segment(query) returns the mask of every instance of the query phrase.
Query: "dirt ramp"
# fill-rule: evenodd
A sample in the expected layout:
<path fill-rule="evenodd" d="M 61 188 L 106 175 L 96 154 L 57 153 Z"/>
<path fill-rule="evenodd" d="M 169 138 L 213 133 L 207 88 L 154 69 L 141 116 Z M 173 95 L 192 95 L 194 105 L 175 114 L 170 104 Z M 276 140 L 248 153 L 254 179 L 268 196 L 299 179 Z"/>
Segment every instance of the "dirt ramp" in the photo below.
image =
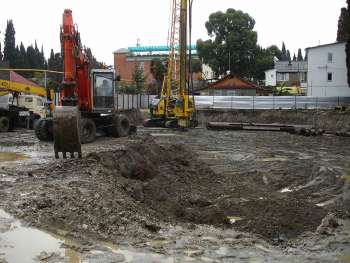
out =
<path fill-rule="evenodd" d="M 213 171 L 196 158 L 194 153 L 188 149 L 183 145 L 158 145 L 151 136 L 134 143 L 129 144 L 125 149 L 111 152 L 99 153 L 90 154 L 87 158 L 95 160 L 98 164 L 103 166 L 107 174 L 111 175 L 117 181 L 120 176 L 128 179 L 123 186 L 126 194 L 156 212 L 160 218 L 165 218 L 169 221 L 177 220 L 194 223 L 215 224 L 219 225 L 225 223 L 226 219 L 223 212 L 213 204 L 214 200 L 220 196 L 220 192 L 215 189 L 222 189 L 223 185 L 215 180 L 215 175 Z"/>

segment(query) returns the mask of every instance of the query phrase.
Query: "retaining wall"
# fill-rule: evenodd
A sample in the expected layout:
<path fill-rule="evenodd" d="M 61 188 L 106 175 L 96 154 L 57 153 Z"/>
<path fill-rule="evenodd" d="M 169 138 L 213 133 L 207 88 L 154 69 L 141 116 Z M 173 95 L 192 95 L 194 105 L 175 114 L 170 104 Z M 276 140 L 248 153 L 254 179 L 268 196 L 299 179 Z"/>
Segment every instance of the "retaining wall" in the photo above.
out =
<path fill-rule="evenodd" d="M 317 128 L 323 129 L 334 132 L 339 131 L 350 131 L 350 111 L 324 110 L 250 110 L 228 110 L 206 109 L 201 109 L 197 111 L 197 118 L 200 126 L 206 126 L 206 122 L 244 122 L 267 123 L 296 124 L 312 125 Z"/>

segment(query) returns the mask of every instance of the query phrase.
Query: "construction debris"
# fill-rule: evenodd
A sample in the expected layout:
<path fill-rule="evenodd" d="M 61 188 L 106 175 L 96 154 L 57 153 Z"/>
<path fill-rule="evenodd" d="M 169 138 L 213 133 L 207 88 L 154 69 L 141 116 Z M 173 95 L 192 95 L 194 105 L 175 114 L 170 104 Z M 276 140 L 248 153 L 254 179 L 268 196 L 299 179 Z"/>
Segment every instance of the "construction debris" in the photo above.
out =
<path fill-rule="evenodd" d="M 243 123 L 237 122 L 233 123 L 223 122 L 207 122 L 207 128 L 213 130 L 235 130 L 258 131 L 270 131 L 287 132 L 293 134 L 301 135 L 306 136 L 315 136 L 322 135 L 325 131 L 322 129 L 315 128 L 310 125 L 298 125 L 276 124 L 254 123 Z"/>

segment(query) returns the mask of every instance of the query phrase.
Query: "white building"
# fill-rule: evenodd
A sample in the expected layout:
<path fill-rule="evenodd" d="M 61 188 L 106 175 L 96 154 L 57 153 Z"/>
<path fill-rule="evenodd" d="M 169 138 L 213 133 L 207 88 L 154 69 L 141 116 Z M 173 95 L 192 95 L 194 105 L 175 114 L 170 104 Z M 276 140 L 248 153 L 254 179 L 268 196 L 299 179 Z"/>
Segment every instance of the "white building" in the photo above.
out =
<path fill-rule="evenodd" d="M 265 71 L 265 86 L 270 86 L 275 87 L 277 84 L 277 70 L 275 69 L 272 69 Z"/>
<path fill-rule="evenodd" d="M 308 58 L 308 90 L 307 95 L 310 96 L 325 97 L 350 96 L 350 88 L 347 82 L 347 70 L 346 63 L 345 42 L 341 42 L 307 48 L 306 50 Z"/>

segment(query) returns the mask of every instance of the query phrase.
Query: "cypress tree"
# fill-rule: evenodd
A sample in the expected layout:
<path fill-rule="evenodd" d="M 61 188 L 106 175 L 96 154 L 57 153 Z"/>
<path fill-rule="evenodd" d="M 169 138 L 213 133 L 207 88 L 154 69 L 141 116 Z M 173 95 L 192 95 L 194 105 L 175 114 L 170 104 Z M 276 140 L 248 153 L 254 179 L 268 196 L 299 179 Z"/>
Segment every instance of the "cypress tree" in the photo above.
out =
<path fill-rule="evenodd" d="M 293 61 L 297 61 L 297 58 L 295 52 L 293 55 Z"/>
<path fill-rule="evenodd" d="M 344 42 L 347 40 L 350 28 L 349 21 L 350 20 L 349 16 L 349 12 L 346 8 L 342 8 L 341 11 L 341 13 L 339 17 L 338 24 L 337 38 L 337 42 Z"/>
<path fill-rule="evenodd" d="M 27 52 L 26 50 L 27 57 L 26 55 L 27 59 L 27 64 L 29 68 L 36 68 L 35 55 L 35 50 L 32 45 L 31 45 L 27 47 Z"/>
<path fill-rule="evenodd" d="M 47 64 L 44 53 L 43 46 L 42 44 L 40 54 L 40 67 L 43 69 L 47 69 Z"/>
<path fill-rule="evenodd" d="M 16 62 L 15 63 L 16 57 L 16 52 L 15 35 L 15 31 L 14 26 L 12 20 L 8 20 L 7 23 L 5 34 L 4 45 L 4 60 L 9 62 L 10 67 L 14 67 Z"/>
<path fill-rule="evenodd" d="M 13 67 L 17 68 L 21 68 L 22 67 L 20 55 L 20 50 L 18 46 L 19 45 L 16 45 L 15 52 L 15 57 L 13 65 Z"/>
<path fill-rule="evenodd" d="M 28 66 L 27 63 L 27 59 L 26 50 L 22 42 L 20 43 L 19 54 L 19 61 L 20 67 L 25 68 L 29 67 Z"/>
<path fill-rule="evenodd" d="M 350 25 L 349 24 L 348 27 L 347 29 L 348 31 L 346 42 L 346 51 L 345 49 L 346 54 L 346 58 L 347 74 L 348 79 L 347 79 L 349 87 L 350 85 L 350 34 L 349 29 L 350 31 Z M 350 14 L 350 0 L 347 0 L 347 13 L 350 18 L 349 12 Z M 350 24 L 350 19 L 348 19 L 348 25 L 349 23 Z"/>
<path fill-rule="evenodd" d="M 281 60 L 283 61 L 287 61 L 288 60 L 287 55 L 286 47 L 284 41 L 282 44 L 282 51 Z"/>
<path fill-rule="evenodd" d="M 303 61 L 303 58 L 301 49 L 299 48 L 298 50 L 297 61 Z"/>
<path fill-rule="evenodd" d="M 1 42 L 0 44 L 0 61 L 4 60 L 3 59 L 3 56 Z"/>
<path fill-rule="evenodd" d="M 291 61 L 291 55 L 289 50 L 287 50 L 287 57 L 286 61 Z"/>
<path fill-rule="evenodd" d="M 53 49 L 51 49 L 50 54 L 50 56 L 48 60 L 48 69 L 51 70 L 55 70 L 54 66 L 55 64 L 55 57 Z"/>

